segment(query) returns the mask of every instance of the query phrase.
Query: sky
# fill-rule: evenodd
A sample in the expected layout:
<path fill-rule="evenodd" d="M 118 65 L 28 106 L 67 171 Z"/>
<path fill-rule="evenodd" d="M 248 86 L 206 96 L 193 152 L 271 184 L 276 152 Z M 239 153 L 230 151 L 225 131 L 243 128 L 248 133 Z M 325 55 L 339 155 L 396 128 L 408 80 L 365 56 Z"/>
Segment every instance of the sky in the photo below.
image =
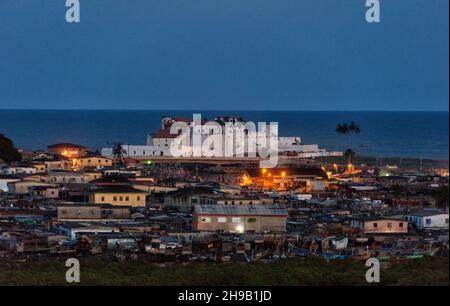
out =
<path fill-rule="evenodd" d="M 449 88 L 448 0 L 381 0 L 381 23 L 367 23 L 365 19 L 365 0 L 81 0 L 81 23 L 71 25 L 65 21 L 65 0 L 0 0 L 0 109 L 107 109 L 294 110 L 448 110 Z"/>

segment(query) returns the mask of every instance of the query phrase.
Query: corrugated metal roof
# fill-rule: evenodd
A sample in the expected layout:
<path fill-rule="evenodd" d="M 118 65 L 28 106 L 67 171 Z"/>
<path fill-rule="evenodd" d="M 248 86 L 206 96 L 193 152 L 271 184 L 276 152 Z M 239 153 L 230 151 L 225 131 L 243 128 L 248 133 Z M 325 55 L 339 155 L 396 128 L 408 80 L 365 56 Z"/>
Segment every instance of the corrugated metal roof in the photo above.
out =
<path fill-rule="evenodd" d="M 270 205 L 194 205 L 194 213 L 204 215 L 258 215 L 281 216 L 288 216 L 287 210 L 285 207 Z"/>

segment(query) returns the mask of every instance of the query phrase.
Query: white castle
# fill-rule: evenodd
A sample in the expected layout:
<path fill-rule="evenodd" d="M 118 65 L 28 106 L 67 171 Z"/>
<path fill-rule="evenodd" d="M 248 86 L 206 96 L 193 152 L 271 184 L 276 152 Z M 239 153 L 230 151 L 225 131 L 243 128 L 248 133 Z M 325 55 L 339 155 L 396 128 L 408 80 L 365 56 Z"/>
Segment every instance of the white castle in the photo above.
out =
<path fill-rule="evenodd" d="M 161 127 L 156 133 L 147 135 L 147 145 L 122 145 L 126 157 L 141 159 L 145 159 L 153 157 L 181 158 L 200 157 L 223 157 L 229 159 L 235 157 L 258 157 L 261 150 L 259 143 L 269 143 L 269 133 L 259 131 L 255 131 L 253 141 L 247 128 L 250 123 L 239 117 L 216 117 L 213 121 L 207 122 L 204 120 L 197 121 L 189 118 L 177 118 L 169 116 L 163 116 L 161 122 Z M 342 152 L 329 152 L 324 149 L 320 149 L 317 144 L 303 144 L 300 137 L 279 137 L 276 134 L 276 143 L 275 145 L 278 155 L 289 155 L 301 158 L 310 158 L 332 156 L 342 156 Z M 219 148 L 214 148 L 219 143 L 210 142 L 207 144 L 208 150 L 201 149 L 197 150 L 195 145 L 188 145 L 181 143 L 182 133 L 187 130 L 190 131 L 197 130 L 200 135 L 200 142 L 203 147 L 207 141 L 215 136 L 220 136 L 221 142 Z M 103 156 L 113 156 L 113 148 L 103 148 L 101 152 Z M 227 147 L 226 143 L 232 144 L 231 154 L 225 154 Z M 189 134 L 187 141 L 191 144 L 195 143 L 194 136 Z M 225 127 L 230 125 L 235 126 L 241 127 L 230 131 Z M 173 156 L 173 146 L 177 147 L 177 156 Z M 263 123 L 267 128 L 268 132 L 270 129 L 270 125 Z M 216 154 L 210 153 L 215 150 Z M 258 123 L 260 128 L 262 123 Z M 239 152 L 244 152 L 240 156 Z"/>

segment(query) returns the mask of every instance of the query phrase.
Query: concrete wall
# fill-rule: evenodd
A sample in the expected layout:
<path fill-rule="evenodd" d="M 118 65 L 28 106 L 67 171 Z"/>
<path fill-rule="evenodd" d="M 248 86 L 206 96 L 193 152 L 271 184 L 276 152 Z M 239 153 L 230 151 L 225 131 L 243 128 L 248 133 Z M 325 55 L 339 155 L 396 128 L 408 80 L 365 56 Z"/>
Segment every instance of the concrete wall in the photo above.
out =
<path fill-rule="evenodd" d="M 146 192 L 140 193 L 106 193 L 96 192 L 90 194 L 89 199 L 90 197 L 90 202 L 98 204 L 126 205 L 137 207 L 146 207 Z"/>
<path fill-rule="evenodd" d="M 273 232 L 286 232 L 286 227 L 287 217 L 273 216 L 221 216 L 199 215 L 194 214 L 193 219 L 193 226 L 196 231 L 222 231 L 230 233 L 239 233 L 251 231 L 258 232 L 270 231 Z"/>

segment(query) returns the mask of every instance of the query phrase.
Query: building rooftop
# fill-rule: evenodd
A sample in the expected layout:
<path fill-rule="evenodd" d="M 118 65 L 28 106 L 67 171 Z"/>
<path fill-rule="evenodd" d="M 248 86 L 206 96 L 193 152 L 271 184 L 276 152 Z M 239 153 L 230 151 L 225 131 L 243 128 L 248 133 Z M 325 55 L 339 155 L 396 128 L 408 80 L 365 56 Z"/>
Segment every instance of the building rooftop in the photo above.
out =
<path fill-rule="evenodd" d="M 131 193 L 142 194 L 146 194 L 146 192 L 134 188 L 130 186 L 124 185 L 111 185 L 92 190 L 93 193 Z"/>
<path fill-rule="evenodd" d="M 224 215 L 247 216 L 272 216 L 287 217 L 289 213 L 285 207 L 268 205 L 238 205 L 234 206 L 224 205 L 194 205 L 194 214 L 207 215 Z"/>
<path fill-rule="evenodd" d="M 49 145 L 46 147 L 51 148 L 68 148 L 66 147 L 73 148 L 86 149 L 86 147 L 81 145 L 70 143 L 57 143 L 55 144 Z"/>
<path fill-rule="evenodd" d="M 433 216 L 437 215 L 446 214 L 446 213 L 440 211 L 434 210 L 425 210 L 423 211 L 415 212 L 407 214 L 408 216 L 425 217 Z"/>

